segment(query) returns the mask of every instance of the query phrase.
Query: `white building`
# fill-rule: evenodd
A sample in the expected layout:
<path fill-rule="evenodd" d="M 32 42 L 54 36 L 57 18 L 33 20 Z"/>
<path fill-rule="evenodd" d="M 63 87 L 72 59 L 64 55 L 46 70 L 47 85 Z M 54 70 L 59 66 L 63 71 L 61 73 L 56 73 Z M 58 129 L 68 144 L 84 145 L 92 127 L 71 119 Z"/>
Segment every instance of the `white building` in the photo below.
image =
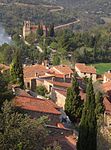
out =
<path fill-rule="evenodd" d="M 81 63 L 76 63 L 75 66 L 75 70 L 80 77 L 82 78 L 87 77 L 88 78 L 92 77 L 93 82 L 97 81 L 96 80 L 97 75 L 96 74 L 96 69 L 94 67 L 90 66 L 86 66 L 85 64 Z"/>

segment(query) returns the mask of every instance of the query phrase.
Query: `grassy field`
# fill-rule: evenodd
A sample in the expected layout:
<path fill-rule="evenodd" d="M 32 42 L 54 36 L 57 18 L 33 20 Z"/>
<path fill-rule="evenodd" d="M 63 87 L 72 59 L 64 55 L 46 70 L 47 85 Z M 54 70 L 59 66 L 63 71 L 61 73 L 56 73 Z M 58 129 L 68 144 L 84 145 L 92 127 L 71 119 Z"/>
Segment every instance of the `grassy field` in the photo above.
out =
<path fill-rule="evenodd" d="M 97 69 L 97 74 L 103 74 L 109 70 L 111 70 L 111 63 L 98 63 L 96 64 L 90 64 L 93 66 Z"/>

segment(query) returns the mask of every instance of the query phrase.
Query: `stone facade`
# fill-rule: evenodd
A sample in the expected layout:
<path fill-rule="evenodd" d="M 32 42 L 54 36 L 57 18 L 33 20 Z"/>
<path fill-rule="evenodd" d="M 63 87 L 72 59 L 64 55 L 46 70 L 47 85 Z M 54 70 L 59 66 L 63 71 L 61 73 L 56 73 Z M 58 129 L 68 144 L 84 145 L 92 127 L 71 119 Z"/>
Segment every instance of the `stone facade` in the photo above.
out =
<path fill-rule="evenodd" d="M 95 82 L 96 82 L 96 77 L 98 76 L 94 73 L 82 72 L 79 68 L 75 66 L 75 70 L 80 77 L 83 78 L 88 77 L 86 78 L 91 78 L 92 76 L 92 81 Z"/>
<path fill-rule="evenodd" d="M 24 21 L 23 30 L 23 36 L 24 40 L 30 33 L 36 33 L 38 26 L 36 25 L 32 25 L 30 21 Z M 46 26 L 42 25 L 43 29 L 44 35 L 47 36 L 48 28 Z"/>

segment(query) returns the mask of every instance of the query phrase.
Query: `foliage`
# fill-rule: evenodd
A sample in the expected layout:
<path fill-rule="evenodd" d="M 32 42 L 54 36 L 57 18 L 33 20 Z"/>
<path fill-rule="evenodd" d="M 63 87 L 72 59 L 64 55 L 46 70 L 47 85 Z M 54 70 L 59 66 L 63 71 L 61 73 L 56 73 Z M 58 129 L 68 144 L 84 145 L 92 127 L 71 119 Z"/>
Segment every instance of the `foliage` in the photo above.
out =
<path fill-rule="evenodd" d="M 17 84 L 20 84 L 18 85 L 22 88 L 24 88 L 24 84 L 23 73 L 23 69 L 21 61 L 21 55 L 19 50 L 17 50 L 13 59 L 12 63 L 10 67 L 10 72 L 12 77 L 12 81 Z"/>
<path fill-rule="evenodd" d="M 79 135 L 77 145 L 77 150 L 97 150 L 97 124 L 95 110 L 96 105 L 95 102 L 95 96 L 92 83 L 92 81 L 90 78 L 88 85 L 87 84 L 86 100 L 84 105 L 84 109 L 83 110 L 81 119 L 79 129 Z"/>
<path fill-rule="evenodd" d="M 69 116 L 70 120 L 74 123 L 74 122 L 78 122 L 81 117 L 82 107 L 82 102 L 81 98 L 79 94 L 80 94 L 80 92 L 79 87 L 75 74 L 72 82 L 72 86 L 73 87 L 69 88 L 68 87 L 66 100 L 65 107 L 65 111 L 68 116 Z"/>
<path fill-rule="evenodd" d="M 54 55 L 53 58 L 52 64 L 55 66 L 58 65 L 60 65 L 60 57 L 58 55 Z"/>
<path fill-rule="evenodd" d="M 8 82 L 5 77 L 7 77 L 5 75 L 0 73 L 0 110 L 3 103 L 6 99 L 9 100 L 14 96 L 12 96 L 12 92 L 9 88 L 8 90 Z"/>
<path fill-rule="evenodd" d="M 12 60 L 15 50 L 15 47 L 13 45 L 3 44 L 4 45 L 0 46 L 0 63 L 10 64 Z"/>
<path fill-rule="evenodd" d="M 49 34 L 47 34 L 51 37 L 54 37 L 55 36 L 54 25 L 55 24 L 51 24 L 49 27 Z"/>
<path fill-rule="evenodd" d="M 12 103 L 6 101 L 3 106 L 2 108 L 2 112 L 0 114 L 0 149 L 3 150 L 10 150 L 8 149 L 15 150 L 19 149 L 26 150 L 42 150 L 44 146 L 45 139 L 47 135 L 47 132 L 45 128 L 44 127 L 44 119 L 40 119 L 40 122 L 39 119 L 31 119 L 27 116 L 25 116 L 14 111 L 13 106 L 12 108 Z"/>
<path fill-rule="evenodd" d="M 95 107 L 96 118 L 99 118 L 103 113 L 104 115 L 104 111 L 105 109 L 103 103 L 103 97 L 102 93 L 98 92 L 97 92 L 95 96 L 96 108 Z"/>
<path fill-rule="evenodd" d="M 43 26 L 39 24 L 38 26 L 37 33 L 38 36 L 43 36 Z"/>
<path fill-rule="evenodd" d="M 36 87 L 36 91 L 38 95 L 45 96 L 47 94 L 47 90 L 45 86 L 41 85 Z"/>

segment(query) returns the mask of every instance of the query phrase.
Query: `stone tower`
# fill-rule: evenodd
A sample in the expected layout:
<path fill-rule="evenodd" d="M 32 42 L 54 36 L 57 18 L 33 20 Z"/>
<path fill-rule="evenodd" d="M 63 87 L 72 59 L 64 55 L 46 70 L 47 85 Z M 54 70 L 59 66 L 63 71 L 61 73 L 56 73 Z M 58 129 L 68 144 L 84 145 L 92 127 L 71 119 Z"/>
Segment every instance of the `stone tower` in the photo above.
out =
<path fill-rule="evenodd" d="M 31 25 L 30 21 L 24 21 L 23 32 L 23 37 L 25 40 L 25 37 L 29 35 L 31 31 Z"/>

